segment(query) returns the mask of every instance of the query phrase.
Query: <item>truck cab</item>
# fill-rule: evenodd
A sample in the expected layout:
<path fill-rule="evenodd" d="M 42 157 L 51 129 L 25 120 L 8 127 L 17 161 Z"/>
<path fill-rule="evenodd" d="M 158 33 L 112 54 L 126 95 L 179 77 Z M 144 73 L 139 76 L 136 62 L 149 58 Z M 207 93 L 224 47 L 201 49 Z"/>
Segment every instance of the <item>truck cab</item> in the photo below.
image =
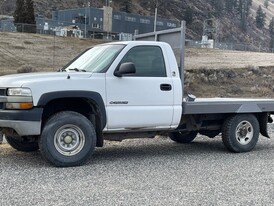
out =
<path fill-rule="evenodd" d="M 167 43 L 136 42 L 127 42 L 124 48 L 111 65 L 106 73 L 106 107 L 108 120 L 106 128 L 108 132 L 126 130 L 165 130 L 177 127 L 181 119 L 182 107 L 182 96 L 181 83 L 178 68 L 175 59 L 169 57 L 172 51 Z M 129 65 L 134 67 L 130 73 L 123 73 L 123 68 Z"/>

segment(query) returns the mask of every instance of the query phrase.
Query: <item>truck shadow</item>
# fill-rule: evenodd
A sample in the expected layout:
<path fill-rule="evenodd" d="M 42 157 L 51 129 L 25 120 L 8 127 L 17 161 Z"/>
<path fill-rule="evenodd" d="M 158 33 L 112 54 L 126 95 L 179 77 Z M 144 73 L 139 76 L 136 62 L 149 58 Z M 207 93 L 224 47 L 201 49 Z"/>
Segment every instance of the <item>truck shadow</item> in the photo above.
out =
<path fill-rule="evenodd" d="M 210 154 L 214 155 L 218 154 L 219 155 L 224 155 L 228 153 L 221 140 L 217 140 L 211 141 L 210 140 L 206 141 L 195 140 L 194 142 L 187 144 L 180 144 L 173 142 L 169 140 L 163 140 L 159 143 L 157 143 L 157 140 L 150 140 L 147 144 L 138 143 L 138 140 L 135 140 L 136 144 L 132 144 L 116 143 L 115 146 L 107 146 L 104 148 L 100 148 L 96 150 L 89 163 L 98 163 L 104 161 L 113 161 L 123 159 L 134 158 L 138 158 L 143 159 L 150 158 L 167 157 L 171 156 L 185 158 L 185 157 L 210 155 Z"/>
<path fill-rule="evenodd" d="M 186 144 L 179 144 L 167 139 L 160 138 L 160 140 L 154 139 L 142 139 L 128 140 L 120 142 L 107 142 L 103 148 L 97 148 L 92 157 L 88 160 L 87 165 L 100 164 L 106 162 L 125 161 L 150 159 L 157 161 L 161 158 L 166 157 L 167 159 L 172 158 L 184 159 L 191 158 L 203 158 L 205 157 L 210 158 L 211 156 L 215 158 L 229 155 L 238 155 L 227 151 L 220 138 L 212 139 L 203 139 L 197 138 L 192 143 Z M 52 166 L 50 163 L 44 160 L 39 151 L 28 153 L 16 151 L 7 144 L 0 145 L 0 157 L 1 165 L 16 165 L 19 167 L 39 168 Z M 268 149 L 272 151 L 272 145 L 260 144 L 255 147 L 254 151 L 262 151 L 267 152 Z"/>
<path fill-rule="evenodd" d="M 213 139 L 203 138 L 199 138 L 195 139 L 192 143 L 186 144 L 179 144 L 172 141 L 168 139 L 163 139 L 157 142 L 159 140 L 153 140 L 144 141 L 147 143 L 138 143 L 138 140 L 130 144 L 125 143 L 116 143 L 115 147 L 113 145 L 102 148 L 97 149 L 88 163 L 89 164 L 98 164 L 105 161 L 115 161 L 131 159 L 142 159 L 140 160 L 149 159 L 153 159 L 157 160 L 160 158 L 165 157 L 169 158 L 169 157 L 181 159 L 183 160 L 189 158 L 193 159 L 194 158 L 200 159 L 203 158 L 225 158 L 234 157 L 238 155 L 242 157 L 251 155 L 260 156 L 257 152 L 262 152 L 261 155 L 273 150 L 273 145 L 269 143 L 267 139 L 262 140 L 263 142 L 259 141 L 255 148 L 251 152 L 245 153 L 234 153 L 227 150 L 223 143 L 221 139 L 217 137 Z"/>

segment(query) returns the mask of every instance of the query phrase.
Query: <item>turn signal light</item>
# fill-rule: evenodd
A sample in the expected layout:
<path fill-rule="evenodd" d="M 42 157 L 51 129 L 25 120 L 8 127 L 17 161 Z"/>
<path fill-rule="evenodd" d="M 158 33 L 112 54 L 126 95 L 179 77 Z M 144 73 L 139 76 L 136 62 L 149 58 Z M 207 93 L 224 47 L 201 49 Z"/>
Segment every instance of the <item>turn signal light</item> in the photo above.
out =
<path fill-rule="evenodd" d="M 33 103 L 6 103 L 6 109 L 31 109 L 33 107 Z"/>

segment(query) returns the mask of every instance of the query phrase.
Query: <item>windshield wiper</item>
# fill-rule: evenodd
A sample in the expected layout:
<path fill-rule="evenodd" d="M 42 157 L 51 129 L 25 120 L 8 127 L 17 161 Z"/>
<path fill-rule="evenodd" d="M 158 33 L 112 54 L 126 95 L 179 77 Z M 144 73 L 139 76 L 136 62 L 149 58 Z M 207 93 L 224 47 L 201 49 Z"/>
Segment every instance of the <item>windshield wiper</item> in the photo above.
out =
<path fill-rule="evenodd" d="M 68 69 L 71 71 L 82 72 L 86 72 L 86 70 L 82 69 L 75 68 L 73 69 Z"/>

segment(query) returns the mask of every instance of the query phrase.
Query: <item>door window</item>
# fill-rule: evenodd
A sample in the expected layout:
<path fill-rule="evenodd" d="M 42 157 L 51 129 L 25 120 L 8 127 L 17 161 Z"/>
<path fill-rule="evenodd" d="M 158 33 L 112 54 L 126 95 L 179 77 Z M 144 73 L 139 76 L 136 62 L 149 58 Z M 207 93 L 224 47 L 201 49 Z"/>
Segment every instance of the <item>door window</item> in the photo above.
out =
<path fill-rule="evenodd" d="M 136 73 L 134 74 L 129 75 L 129 76 L 148 77 L 166 77 L 166 69 L 164 59 L 161 48 L 157 46 L 138 46 L 133 48 L 124 56 L 124 57 L 121 62 L 121 64 L 123 63 L 130 62 L 134 63 L 136 69 Z"/>

